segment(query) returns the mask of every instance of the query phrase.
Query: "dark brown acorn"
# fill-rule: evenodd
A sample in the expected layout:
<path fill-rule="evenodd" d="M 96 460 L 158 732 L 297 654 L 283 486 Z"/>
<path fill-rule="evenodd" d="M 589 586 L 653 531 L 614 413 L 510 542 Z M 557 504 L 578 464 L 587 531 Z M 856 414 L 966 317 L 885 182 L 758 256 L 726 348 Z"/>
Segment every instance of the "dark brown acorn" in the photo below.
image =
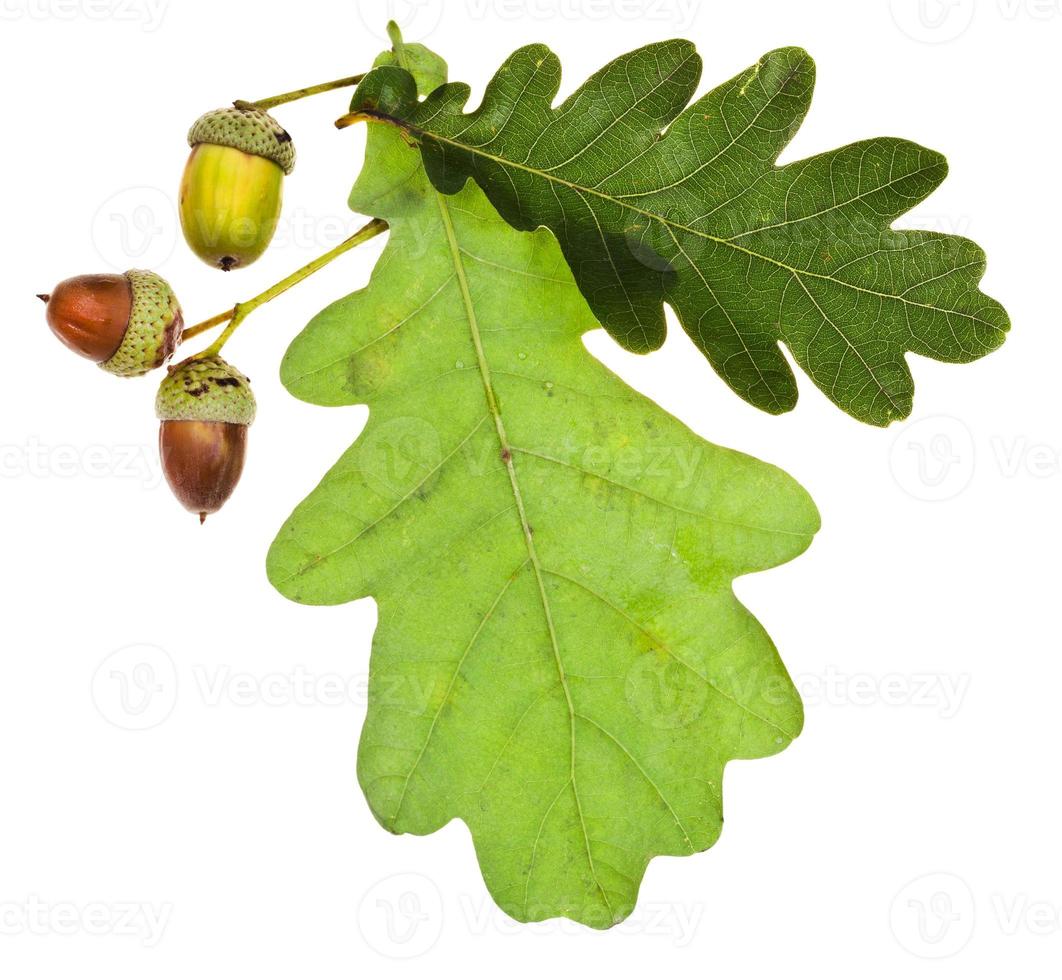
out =
<path fill-rule="evenodd" d="M 159 390 L 155 409 L 161 422 L 159 440 L 162 467 L 171 490 L 186 509 L 199 515 L 201 522 L 221 508 L 233 493 L 243 471 L 249 425 L 253 422 L 256 410 L 255 400 L 247 378 L 221 358 L 216 356 L 189 359 L 172 368 Z"/>
<path fill-rule="evenodd" d="M 168 283 L 151 271 L 132 270 L 122 275 L 106 274 L 78 276 L 61 282 L 50 294 L 38 294 L 47 305 L 46 318 L 53 332 L 68 348 L 93 361 L 110 373 L 123 377 L 139 376 L 159 367 L 169 359 L 180 342 L 183 329 L 183 317 L 175 296 Z"/>

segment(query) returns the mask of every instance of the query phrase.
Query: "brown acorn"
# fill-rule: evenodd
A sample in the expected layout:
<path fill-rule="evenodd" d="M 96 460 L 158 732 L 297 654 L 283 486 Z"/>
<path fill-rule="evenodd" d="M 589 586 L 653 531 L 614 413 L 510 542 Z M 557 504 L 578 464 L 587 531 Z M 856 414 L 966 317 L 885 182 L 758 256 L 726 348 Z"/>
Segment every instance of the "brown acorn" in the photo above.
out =
<path fill-rule="evenodd" d="M 50 294 L 38 294 L 47 305 L 46 318 L 53 332 L 68 348 L 93 361 L 110 373 L 123 377 L 139 376 L 162 365 L 171 357 L 181 340 L 184 325 L 181 310 L 169 283 L 150 271 L 132 270 L 122 275 L 107 274 L 78 276 L 61 282 Z"/>
<path fill-rule="evenodd" d="M 217 512 L 231 496 L 242 474 L 245 458 L 248 426 L 254 421 L 256 406 L 249 380 L 219 356 L 191 358 L 172 368 L 160 387 L 156 403 L 156 412 L 161 422 L 159 440 L 162 467 L 171 490 L 184 507 L 205 521 L 207 515 Z"/>

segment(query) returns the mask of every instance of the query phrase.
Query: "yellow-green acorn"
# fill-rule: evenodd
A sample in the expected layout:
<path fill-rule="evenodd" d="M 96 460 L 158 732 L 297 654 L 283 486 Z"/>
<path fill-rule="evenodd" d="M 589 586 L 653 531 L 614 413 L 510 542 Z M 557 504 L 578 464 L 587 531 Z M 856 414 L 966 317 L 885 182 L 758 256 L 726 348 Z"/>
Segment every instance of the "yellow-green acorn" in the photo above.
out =
<path fill-rule="evenodd" d="M 191 127 L 188 140 L 193 149 L 184 172 L 180 192 L 180 216 L 185 238 L 195 254 L 211 265 L 226 271 L 250 265 L 264 253 L 275 232 L 281 211 L 283 178 L 294 170 L 295 152 L 290 135 L 265 111 L 243 104 L 206 113 Z"/>
<path fill-rule="evenodd" d="M 249 379 L 219 356 L 191 358 L 173 367 L 159 389 L 156 402 L 156 413 L 160 421 L 159 447 L 163 471 L 171 490 L 186 509 L 199 515 L 201 522 L 221 508 L 231 495 L 241 476 L 246 452 L 247 431 L 256 414 L 256 405 Z"/>
<path fill-rule="evenodd" d="M 123 377 L 139 376 L 161 366 L 171 357 L 182 338 L 183 318 L 177 299 L 168 283 L 154 272 L 131 269 L 123 275 L 107 274 L 77 276 L 59 283 L 50 294 L 38 294 L 47 305 L 46 316 L 53 333 L 70 349 L 91 360 L 110 373 Z"/>

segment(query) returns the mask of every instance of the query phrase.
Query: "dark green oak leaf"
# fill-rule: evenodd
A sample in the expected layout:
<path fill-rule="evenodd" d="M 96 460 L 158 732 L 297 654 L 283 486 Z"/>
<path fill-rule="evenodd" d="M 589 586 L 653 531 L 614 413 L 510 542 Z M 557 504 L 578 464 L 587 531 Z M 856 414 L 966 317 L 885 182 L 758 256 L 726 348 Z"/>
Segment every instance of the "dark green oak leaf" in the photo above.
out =
<path fill-rule="evenodd" d="M 350 199 L 354 209 L 390 222 L 390 238 L 367 287 L 325 309 L 293 344 L 282 365 L 283 382 L 295 396 L 320 405 L 369 405 L 367 428 L 284 525 L 269 554 L 268 575 L 281 593 L 305 604 L 336 604 L 372 595 L 380 614 L 371 656 L 368 711 L 358 757 L 359 782 L 378 821 L 394 833 L 429 834 L 457 817 L 468 825 L 489 892 L 506 912 L 523 922 L 558 916 L 605 928 L 630 913 L 647 863 L 655 854 L 686 855 L 710 847 L 720 833 L 723 768 L 730 759 L 764 757 L 783 749 L 802 728 L 802 705 L 770 639 L 732 592 L 734 577 L 776 566 L 803 552 L 819 525 L 808 495 L 785 473 L 753 458 L 709 444 L 625 384 L 588 353 L 581 337 L 597 326 L 551 234 L 517 232 L 502 220 L 473 182 L 451 197 L 432 188 L 417 152 L 391 127 L 371 124 L 365 166 Z"/>
<path fill-rule="evenodd" d="M 949 362 L 969 362 L 999 347 L 1009 326 L 1004 308 L 977 290 L 986 265 L 983 252 L 967 239 L 922 231 L 892 230 L 891 223 L 934 191 L 947 174 L 946 160 L 934 151 L 896 138 L 871 139 L 780 167 L 774 162 L 801 124 L 811 102 L 814 62 L 797 47 L 773 51 L 740 75 L 691 104 L 702 64 L 690 42 L 675 40 L 643 47 L 607 65 L 561 105 L 553 107 L 561 75 L 558 58 L 542 44 L 519 49 L 498 70 L 477 110 L 465 115 L 469 86 L 449 83 L 418 103 L 412 79 L 398 66 L 371 71 L 355 93 L 352 112 L 398 125 L 420 144 L 429 176 L 438 189 L 453 194 L 472 176 L 505 219 L 522 230 L 552 229 L 595 316 L 623 346 L 638 353 L 655 349 L 665 340 L 664 301 L 722 378 L 744 399 L 773 414 L 791 410 L 797 401 L 796 383 L 779 341 L 830 399 L 857 419 L 881 425 L 909 414 L 914 394 L 906 351 Z"/>

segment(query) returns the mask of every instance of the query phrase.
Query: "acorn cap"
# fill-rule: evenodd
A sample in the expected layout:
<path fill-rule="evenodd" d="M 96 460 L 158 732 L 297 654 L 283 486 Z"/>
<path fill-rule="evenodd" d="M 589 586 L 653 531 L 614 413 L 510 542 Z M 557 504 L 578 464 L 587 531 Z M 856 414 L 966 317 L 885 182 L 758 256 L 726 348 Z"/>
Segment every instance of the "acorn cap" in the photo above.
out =
<path fill-rule="evenodd" d="M 173 291 L 167 282 L 155 273 L 143 270 L 131 270 L 124 274 L 131 287 L 131 305 L 128 325 L 119 347 L 111 357 L 99 364 L 105 371 L 123 377 L 132 377 L 144 374 L 162 365 L 173 353 L 180 341 L 183 328 L 183 318 L 179 304 Z"/>
<path fill-rule="evenodd" d="M 274 161 L 287 174 L 291 174 L 295 164 L 295 148 L 290 136 L 271 115 L 263 110 L 251 107 L 230 107 L 206 113 L 194 123 L 189 133 L 188 142 L 192 147 L 204 143 L 230 147 Z"/>
<path fill-rule="evenodd" d="M 221 358 L 215 356 L 189 359 L 171 368 L 168 376 L 160 386 L 156 401 L 156 415 L 162 421 L 185 421 L 218 422 L 249 425 L 255 420 L 256 404 L 248 378 Z"/>

